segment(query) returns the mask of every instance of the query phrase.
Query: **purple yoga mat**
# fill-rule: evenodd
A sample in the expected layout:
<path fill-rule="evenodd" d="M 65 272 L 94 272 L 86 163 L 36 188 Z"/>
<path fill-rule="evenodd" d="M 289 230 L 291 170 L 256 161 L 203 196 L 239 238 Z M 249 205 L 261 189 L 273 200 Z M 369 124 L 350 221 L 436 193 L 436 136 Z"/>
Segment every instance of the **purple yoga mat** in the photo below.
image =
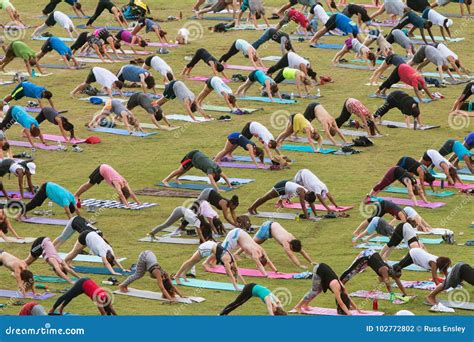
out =
<path fill-rule="evenodd" d="M 54 145 L 46 145 L 39 143 L 37 143 L 35 144 L 37 149 L 53 151 L 54 150 L 58 150 L 58 146 Z M 17 141 L 9 140 L 10 145 L 12 146 L 16 146 L 23 147 L 32 148 L 32 147 L 29 142 L 21 141 Z"/>
<path fill-rule="evenodd" d="M 26 112 L 37 113 L 41 112 L 42 108 L 38 107 L 25 107 Z M 63 113 L 67 112 L 67 110 L 59 110 L 58 113 Z"/>
<path fill-rule="evenodd" d="M 243 268 L 239 268 L 239 272 L 242 276 L 255 277 L 264 277 L 262 274 L 259 270 Z M 271 272 L 267 272 L 268 276 L 268 278 L 275 279 L 293 279 L 293 276 L 297 273 L 277 273 L 273 272 L 269 271 Z M 210 273 L 226 274 L 225 269 L 223 266 L 216 266 L 211 269 Z"/>
<path fill-rule="evenodd" d="M 21 198 L 20 193 L 19 191 L 8 191 L 8 194 L 10 198 L 18 199 Z M 34 195 L 34 194 L 27 192 L 24 193 L 24 198 L 28 199 L 32 199 Z M 3 197 L 3 193 L 0 193 L 0 197 Z"/>
<path fill-rule="evenodd" d="M 165 47 L 170 48 L 175 47 L 179 47 L 179 44 L 169 43 L 152 42 L 148 42 L 148 46 L 153 47 Z"/>
<path fill-rule="evenodd" d="M 39 295 L 34 295 L 30 292 L 29 292 L 25 295 L 28 297 L 23 297 L 21 293 L 17 290 L 2 290 L 4 289 L 0 290 L 0 297 L 14 298 L 21 299 L 29 299 L 27 298 L 38 300 L 44 300 L 55 296 L 55 294 L 47 292 L 44 293 Z"/>
<path fill-rule="evenodd" d="M 463 184 L 457 183 L 453 186 L 454 185 L 449 185 L 447 181 L 445 181 L 444 184 L 444 188 L 455 188 L 461 190 L 465 190 L 474 189 L 474 184 Z M 437 180 L 433 182 L 433 184 L 434 186 L 441 187 L 441 181 Z"/>
<path fill-rule="evenodd" d="M 75 138 L 70 141 L 66 141 L 63 136 L 47 134 L 44 134 L 43 136 L 45 140 L 57 142 L 59 141 L 62 143 L 63 143 L 69 142 L 73 144 L 78 144 L 85 143 L 86 141 L 86 139 L 77 139 Z"/>
<path fill-rule="evenodd" d="M 242 163 L 230 162 L 221 162 L 220 161 L 219 166 L 223 167 L 234 168 L 253 169 L 257 169 L 257 168 L 254 164 L 250 163 L 245 163 L 247 164 Z M 265 167 L 261 169 L 265 169 L 266 170 L 270 168 L 270 166 L 266 165 L 265 166 Z"/>
<path fill-rule="evenodd" d="M 321 315 L 334 316 L 338 316 L 337 310 L 335 309 L 329 308 L 313 307 L 309 307 L 309 311 L 304 311 L 300 314 L 313 315 Z M 354 316 L 379 316 L 384 315 L 384 312 L 378 311 L 365 311 L 364 310 L 365 314 L 360 313 L 356 310 L 351 310 L 351 314 Z M 291 310 L 290 313 L 299 313 L 295 310 Z"/>
<path fill-rule="evenodd" d="M 226 64 L 224 65 L 225 69 L 235 70 L 252 71 L 257 70 L 255 67 L 251 66 L 234 65 L 230 64 Z M 267 68 L 258 68 L 258 70 L 266 71 L 269 69 Z"/>
<path fill-rule="evenodd" d="M 399 205 L 410 206 L 414 206 L 414 204 L 412 200 L 408 199 L 397 198 L 389 197 L 381 197 L 381 199 L 387 200 Z M 428 204 L 423 202 L 422 200 L 418 200 L 418 207 L 433 209 L 441 207 L 445 205 L 446 205 L 446 203 L 440 202 L 432 202 Z"/>
<path fill-rule="evenodd" d="M 208 80 L 209 78 L 210 77 L 202 76 L 191 76 L 193 77 L 188 77 L 187 80 L 196 81 L 200 81 L 204 82 Z M 220 78 L 226 83 L 232 82 L 231 81 L 225 78 Z"/>
<path fill-rule="evenodd" d="M 285 208 L 292 209 L 296 209 L 300 210 L 301 208 L 301 204 L 299 203 L 295 203 L 283 202 L 283 207 Z M 332 211 L 339 212 L 343 212 L 349 210 L 353 208 L 353 206 L 343 206 L 339 208 L 334 207 L 333 205 L 329 205 L 329 207 Z M 327 211 L 327 210 L 323 205 L 319 204 L 318 204 L 314 207 L 318 210 L 323 211 Z M 275 207 L 281 207 L 276 204 Z M 310 208 L 308 204 L 307 208 Z"/>
<path fill-rule="evenodd" d="M 61 219 L 57 219 L 42 217 L 30 217 L 28 218 L 22 218 L 21 222 L 36 224 L 56 225 L 65 226 L 68 222 L 68 220 Z"/>

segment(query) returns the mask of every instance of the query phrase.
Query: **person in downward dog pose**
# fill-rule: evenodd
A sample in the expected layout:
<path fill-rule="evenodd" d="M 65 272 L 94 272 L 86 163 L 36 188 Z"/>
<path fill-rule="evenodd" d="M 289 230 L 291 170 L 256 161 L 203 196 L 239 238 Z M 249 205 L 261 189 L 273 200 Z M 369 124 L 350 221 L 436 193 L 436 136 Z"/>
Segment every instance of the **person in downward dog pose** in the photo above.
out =
<path fill-rule="evenodd" d="M 7 252 L 3 249 L 0 249 L 0 267 L 3 266 L 9 270 L 10 270 L 17 283 L 19 289 L 23 297 L 27 297 L 27 292 L 30 291 L 35 295 L 34 278 L 33 273 L 29 270 L 26 262 Z"/>
<path fill-rule="evenodd" d="M 232 156 L 232 152 L 239 146 L 248 152 L 257 169 L 258 168 L 266 166 L 264 162 L 265 156 L 264 150 L 256 146 L 256 144 L 238 132 L 232 132 L 227 138 L 224 148 L 215 156 L 213 160 L 218 163 L 227 156 Z M 257 161 L 257 157 L 261 164 L 261 167 Z"/>
<path fill-rule="evenodd" d="M 389 256 L 393 249 L 402 243 L 402 241 L 405 241 L 409 249 L 414 248 L 423 248 L 424 250 L 424 245 L 419 240 L 417 236 L 416 230 L 414 229 L 413 225 L 408 222 L 400 222 L 395 228 L 394 232 L 391 237 L 389 241 L 381 250 L 380 254 L 384 260 L 387 260 Z"/>
<path fill-rule="evenodd" d="M 38 38 L 43 31 L 49 27 L 55 26 L 57 22 L 60 26 L 65 29 L 71 39 L 74 39 L 73 32 L 78 36 L 80 36 L 74 25 L 71 19 L 67 15 L 60 11 L 55 11 L 50 13 L 43 25 L 36 28 L 32 35 L 32 39 Z"/>
<path fill-rule="evenodd" d="M 261 86 L 261 91 L 266 93 L 266 94 L 270 99 L 273 103 L 273 96 L 276 95 L 281 99 L 281 95 L 279 90 L 278 85 L 275 80 L 270 77 L 260 70 L 253 70 L 249 75 L 247 79 L 238 89 L 236 95 L 239 96 L 245 96 L 246 91 L 257 81 Z"/>
<path fill-rule="evenodd" d="M 145 29 L 145 33 L 154 32 L 161 43 L 166 44 L 168 43 L 166 36 L 167 32 L 163 30 L 159 24 L 150 18 L 142 17 L 140 18 L 139 18 L 137 23 L 132 31 L 131 30 L 132 35 L 137 35 L 144 27 Z"/>
<path fill-rule="evenodd" d="M 198 106 L 202 107 L 202 103 L 207 96 L 214 90 L 218 94 L 224 98 L 226 104 L 233 113 L 240 114 L 245 113 L 238 107 L 236 102 L 237 100 L 233 93 L 232 89 L 218 76 L 213 76 L 206 80 L 205 84 L 202 90 L 198 95 L 196 99 Z"/>
<path fill-rule="evenodd" d="M 223 63 L 227 62 L 230 58 L 240 52 L 247 58 L 249 59 L 251 63 L 256 69 L 261 68 L 266 68 L 262 62 L 259 57 L 256 49 L 249 43 L 245 40 L 241 39 L 237 39 L 231 46 L 228 52 L 221 56 L 221 57 L 218 61 L 219 63 Z"/>
<path fill-rule="evenodd" d="M 356 58 L 363 59 L 367 64 L 370 70 L 375 70 L 376 60 L 376 55 L 366 46 L 358 40 L 354 38 L 350 38 L 345 40 L 343 48 L 335 55 L 332 61 L 333 64 L 336 65 L 338 64 L 343 56 L 351 51 L 356 53 Z"/>
<path fill-rule="evenodd" d="M 197 198 L 197 202 L 206 201 L 214 207 L 222 211 L 224 217 L 229 223 L 235 227 L 240 227 L 247 228 L 251 225 L 249 220 L 242 217 L 237 217 L 235 210 L 239 205 L 239 199 L 237 195 L 233 195 L 230 200 L 222 197 L 216 190 L 208 188 L 203 190 Z"/>
<path fill-rule="evenodd" d="M 124 17 L 122 12 L 118 6 L 117 6 L 109 0 L 99 0 L 97 6 L 93 15 L 89 19 L 86 24 L 87 27 L 92 28 L 92 25 L 99 16 L 106 10 L 113 15 L 121 27 L 126 28 L 128 27 L 128 24 Z"/>
<path fill-rule="evenodd" d="M 314 152 L 319 152 L 322 147 L 322 139 L 320 135 L 317 131 L 312 125 L 310 121 L 301 114 L 298 113 L 290 115 L 286 129 L 280 133 L 276 140 L 278 145 L 279 145 L 286 139 L 292 135 L 296 135 L 297 133 L 302 132 L 306 134 L 309 143 L 313 149 Z M 318 145 L 317 149 L 313 141 L 317 141 Z"/>
<path fill-rule="evenodd" d="M 463 183 L 458 174 L 453 164 L 452 164 L 437 151 L 432 149 L 425 152 L 420 160 L 426 167 L 433 167 L 431 168 L 437 167 L 443 171 L 449 184 L 452 185 L 456 184 L 456 182 Z"/>
<path fill-rule="evenodd" d="M 365 240 L 365 241 L 369 240 L 377 235 L 389 237 L 393 234 L 394 228 L 387 222 L 383 218 L 379 217 L 374 217 L 369 224 L 366 229 L 361 232 L 357 230 L 353 233 L 352 242 L 353 245 L 356 245 L 359 240 Z"/>
<path fill-rule="evenodd" d="M 435 179 L 433 175 L 429 172 L 428 168 L 419 162 L 412 158 L 407 156 L 403 156 L 397 163 L 396 166 L 400 167 L 406 170 L 411 174 L 415 176 L 418 176 L 419 180 L 419 184 L 423 192 L 426 193 L 425 183 L 428 183 L 434 192 L 433 183 Z"/>
<path fill-rule="evenodd" d="M 365 127 L 369 135 L 373 136 L 380 133 L 376 124 L 374 116 L 370 110 L 360 101 L 354 98 L 347 98 L 344 103 L 341 113 L 336 120 L 337 127 L 339 128 L 350 119 L 351 115 L 357 116 L 362 122 L 362 126 Z M 309 108 L 309 114 L 311 111 Z"/>
<path fill-rule="evenodd" d="M 452 153 L 452 155 L 449 159 L 450 162 L 453 162 L 453 164 L 457 169 L 460 161 L 464 161 L 471 174 L 474 174 L 474 167 L 472 158 L 473 154 L 462 142 L 452 139 L 448 139 L 438 152 L 443 156 L 446 156 Z"/>
<path fill-rule="evenodd" d="M 182 72 L 181 75 L 188 77 L 190 77 L 191 72 L 195 65 L 197 65 L 201 60 L 211 68 L 215 76 L 218 76 L 220 72 L 224 78 L 228 78 L 227 77 L 224 72 L 224 66 L 219 62 L 217 60 L 213 55 L 209 53 L 209 51 L 204 48 L 199 48 L 195 53 L 189 63 L 185 67 Z"/>
<path fill-rule="evenodd" d="M 271 149 L 275 149 L 278 154 L 281 154 L 277 148 L 277 143 L 274 137 L 270 131 L 266 127 L 260 123 L 255 121 L 249 121 L 244 127 L 241 132 L 242 135 L 248 139 L 252 139 L 252 137 L 256 137 L 263 145 L 264 151 L 271 159 L 272 157 Z"/>
<path fill-rule="evenodd" d="M 344 146 L 333 138 L 337 133 L 343 141 L 343 143 L 348 143 L 344 135 L 339 128 L 337 122 L 327 111 L 320 103 L 315 102 L 308 105 L 304 113 L 304 118 L 310 122 L 311 122 L 315 119 L 322 124 L 325 133 L 327 137 L 334 145 L 339 146 Z"/>
<path fill-rule="evenodd" d="M 404 116 L 407 127 L 411 127 L 410 118 L 412 116 L 414 121 L 413 126 L 414 131 L 419 127 L 423 126 L 421 119 L 421 112 L 419 104 L 413 97 L 402 91 L 392 91 L 387 97 L 384 104 L 377 109 L 374 114 L 374 118 L 381 122 L 381 118 L 393 108 L 397 108 Z"/>

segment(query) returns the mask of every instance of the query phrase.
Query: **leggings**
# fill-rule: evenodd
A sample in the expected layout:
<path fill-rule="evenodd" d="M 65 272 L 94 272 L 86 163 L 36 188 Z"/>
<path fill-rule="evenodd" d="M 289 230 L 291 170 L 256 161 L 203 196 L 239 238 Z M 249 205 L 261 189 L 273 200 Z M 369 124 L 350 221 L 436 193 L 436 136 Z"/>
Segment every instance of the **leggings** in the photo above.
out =
<path fill-rule="evenodd" d="M 158 264 L 156 257 L 152 252 L 147 250 L 140 253 L 136 266 L 135 273 L 129 276 L 121 285 L 124 286 L 128 286 L 133 282 L 143 277 L 149 269 L 150 270 L 153 266 Z"/>
<path fill-rule="evenodd" d="M 95 12 L 91 18 L 87 21 L 86 26 L 92 25 L 93 22 L 101 15 L 103 11 L 107 9 L 112 14 L 111 9 L 116 6 L 110 1 L 108 0 L 100 0 L 96 8 Z"/>
<path fill-rule="evenodd" d="M 70 47 L 72 51 L 78 50 L 82 47 L 87 43 L 88 33 L 89 32 L 81 32 L 76 40 Z"/>
<path fill-rule="evenodd" d="M 413 259 L 411 257 L 410 253 L 407 253 L 407 254 L 404 258 L 394 265 L 392 266 L 398 266 L 402 269 L 407 267 L 413 264 Z"/>
<path fill-rule="evenodd" d="M 340 281 L 344 284 L 345 284 L 357 274 L 363 272 L 368 266 L 368 261 L 370 257 L 371 256 L 362 255 L 361 257 L 361 254 L 365 252 L 365 251 L 358 255 L 348 269 L 344 271 L 340 277 Z"/>
<path fill-rule="evenodd" d="M 225 62 L 229 60 L 232 56 L 236 55 L 239 51 L 236 47 L 236 43 L 234 42 L 227 53 L 224 54 L 219 60 L 219 62 Z"/>
<path fill-rule="evenodd" d="M 397 66 L 392 72 L 388 78 L 379 86 L 379 90 L 388 89 L 390 89 L 392 85 L 393 85 L 399 82 L 400 80 L 399 73 L 398 75 L 398 70 L 399 66 Z"/>
<path fill-rule="evenodd" d="M 391 167 L 386 173 L 380 182 L 374 186 L 373 190 L 377 192 L 382 190 L 394 182 L 395 180 L 394 172 L 396 169 L 395 167 Z"/>
<path fill-rule="evenodd" d="M 54 305 L 53 304 L 52 310 L 54 311 L 62 304 L 64 309 L 74 298 L 84 293 L 83 288 L 83 283 L 88 280 L 90 279 L 88 278 L 82 278 L 76 281 L 76 282 L 68 291 L 58 298 Z"/>
<path fill-rule="evenodd" d="M 178 206 L 180 207 L 175 208 L 171 214 L 165 222 L 161 224 L 156 226 L 150 233 L 155 234 L 160 231 L 170 226 L 177 221 L 182 218 L 184 218 L 186 208 L 182 206 Z"/>
<path fill-rule="evenodd" d="M 350 119 L 351 115 L 351 113 L 347 110 L 346 105 L 347 100 L 346 100 L 343 105 L 343 107 L 341 113 L 337 119 L 336 117 L 336 123 L 339 128 L 346 122 Z"/>
<path fill-rule="evenodd" d="M 285 79 L 285 77 L 283 75 L 283 70 L 285 69 L 280 69 L 280 70 L 277 74 L 274 79 L 274 81 L 278 84 L 284 81 Z"/>
<path fill-rule="evenodd" d="M 15 122 L 15 121 L 12 116 L 11 112 L 12 112 L 13 107 L 11 107 L 7 112 L 4 117 L 1 123 L 0 124 L 0 130 L 4 131 L 12 127 Z"/>
<path fill-rule="evenodd" d="M 185 66 L 188 68 L 193 68 L 198 62 L 202 60 L 206 62 L 207 65 L 209 63 L 207 62 L 213 58 L 211 54 L 205 49 L 203 48 L 201 48 L 197 50 L 196 51 L 193 57 L 190 62 Z M 205 60 L 207 59 L 208 61 Z"/>
<path fill-rule="evenodd" d="M 53 12 L 58 4 L 62 1 L 60 0 L 50 0 L 50 2 L 46 5 L 42 11 L 43 14 L 46 15 L 47 15 Z"/>
<path fill-rule="evenodd" d="M 245 285 L 241 292 L 233 302 L 229 304 L 221 311 L 219 315 L 227 315 L 234 310 L 245 303 L 250 299 L 253 297 L 252 292 L 253 288 L 257 285 L 254 283 L 250 283 L 246 285 Z"/>
<path fill-rule="evenodd" d="M 47 183 L 43 183 L 39 189 L 35 194 L 33 198 L 30 202 L 26 204 L 26 208 L 25 212 L 28 212 L 32 210 L 37 207 L 41 206 L 47 198 L 46 189 Z"/>
<path fill-rule="evenodd" d="M 268 75 L 272 74 L 276 71 L 280 69 L 282 69 L 289 66 L 288 55 L 289 54 L 285 54 L 277 63 L 269 68 L 267 72 Z"/>
<path fill-rule="evenodd" d="M 401 29 L 405 27 L 406 26 L 411 23 L 409 18 L 408 18 L 406 14 L 399 20 L 398 24 L 394 27 L 393 27 L 392 31 L 396 29 Z"/>

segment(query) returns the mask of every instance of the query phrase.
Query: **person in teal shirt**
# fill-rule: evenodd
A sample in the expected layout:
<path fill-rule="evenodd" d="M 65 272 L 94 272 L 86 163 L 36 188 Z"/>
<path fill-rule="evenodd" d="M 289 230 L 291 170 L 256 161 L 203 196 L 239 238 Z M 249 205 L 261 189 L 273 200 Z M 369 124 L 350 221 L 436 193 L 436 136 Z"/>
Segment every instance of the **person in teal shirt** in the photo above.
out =
<path fill-rule="evenodd" d="M 245 92 L 256 82 L 257 82 L 262 86 L 261 90 L 266 92 L 267 95 L 273 103 L 273 95 L 277 95 L 281 100 L 281 95 L 277 84 L 271 77 L 267 75 L 261 70 L 253 70 L 249 75 L 247 79 L 238 89 L 236 95 L 239 96 L 245 96 Z"/>
<path fill-rule="evenodd" d="M 23 107 L 19 106 L 11 106 L 8 110 L 4 118 L 0 124 L 0 130 L 5 131 L 13 126 L 14 123 L 16 122 L 23 127 L 22 133 L 26 136 L 30 143 L 33 148 L 36 147 L 32 137 L 39 137 L 42 143 L 46 146 L 46 143 L 40 130 L 38 121 L 27 113 Z"/>

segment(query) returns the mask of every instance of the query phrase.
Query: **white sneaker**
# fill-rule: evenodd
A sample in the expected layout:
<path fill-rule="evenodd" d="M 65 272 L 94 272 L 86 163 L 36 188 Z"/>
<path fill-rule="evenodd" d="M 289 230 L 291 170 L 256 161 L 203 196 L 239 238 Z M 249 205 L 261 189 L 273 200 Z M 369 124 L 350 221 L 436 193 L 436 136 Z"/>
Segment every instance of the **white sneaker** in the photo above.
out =
<path fill-rule="evenodd" d="M 453 313 L 455 312 L 455 310 L 446 306 L 441 303 L 438 303 L 434 305 L 430 308 L 430 311 L 436 312 Z"/>

